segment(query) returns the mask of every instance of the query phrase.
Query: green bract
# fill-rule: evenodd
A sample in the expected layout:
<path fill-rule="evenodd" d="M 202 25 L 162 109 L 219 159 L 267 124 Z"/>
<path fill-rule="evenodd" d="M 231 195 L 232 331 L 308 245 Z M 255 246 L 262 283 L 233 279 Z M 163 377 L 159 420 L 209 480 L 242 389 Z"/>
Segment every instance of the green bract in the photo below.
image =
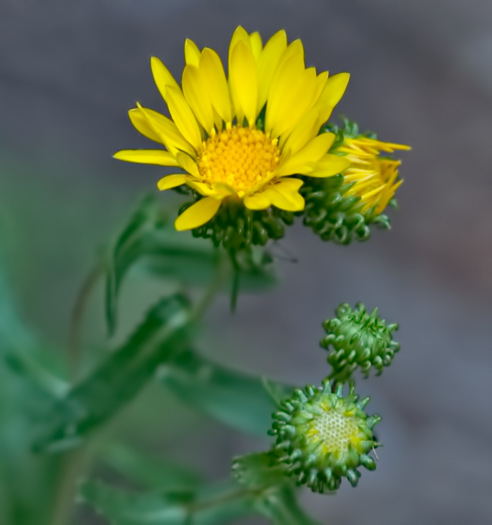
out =
<path fill-rule="evenodd" d="M 348 190 L 352 187 L 354 183 L 345 183 L 343 175 L 339 174 L 325 179 L 318 179 L 306 180 L 300 191 L 305 199 L 306 205 L 302 213 L 304 225 L 309 227 L 324 240 L 346 245 L 354 239 L 360 241 L 368 240 L 371 234 L 370 225 L 374 225 L 382 229 L 390 229 L 391 225 L 389 217 L 384 214 L 376 214 L 372 212 L 362 213 L 361 198 L 353 195 L 347 195 Z"/>
<path fill-rule="evenodd" d="M 370 470 L 375 469 L 375 462 L 368 454 L 370 450 L 379 445 L 373 435 L 373 428 L 381 419 L 379 415 L 368 417 L 363 409 L 369 401 L 368 397 L 359 401 L 352 386 L 346 398 L 343 394 L 343 386 L 339 385 L 333 393 L 330 381 L 325 381 L 321 389 L 308 384 L 304 390 L 296 389 L 292 397 L 283 401 L 281 409 L 274 413 L 271 433 L 276 439 L 273 449 L 278 455 L 277 461 L 286 465 L 286 474 L 297 476 L 297 483 L 309 486 L 313 491 L 322 493 L 336 490 L 345 476 L 352 486 L 356 486 L 360 475 L 358 469 L 361 465 Z"/>
<path fill-rule="evenodd" d="M 362 303 L 358 303 L 354 310 L 347 303 L 343 303 L 336 310 L 336 317 L 324 321 L 323 326 L 327 334 L 320 343 L 322 347 L 328 350 L 328 361 L 333 370 L 329 377 L 338 381 L 346 381 L 350 379 L 352 373 L 358 367 L 362 370 L 363 374 L 367 377 L 371 368 L 376 368 L 378 375 L 382 372 L 383 368 L 390 365 L 395 354 L 400 348 L 400 344 L 393 340 L 392 333 L 398 329 L 397 323 L 388 324 L 378 316 L 378 309 L 376 308 L 369 314 Z"/>
<path fill-rule="evenodd" d="M 285 225 L 292 225 L 294 218 L 294 214 L 274 207 L 259 211 L 247 209 L 241 203 L 234 198 L 226 199 L 226 200 L 214 217 L 208 222 L 202 226 L 191 230 L 194 237 L 210 238 L 216 247 L 222 246 L 226 249 L 237 251 L 246 249 L 253 245 L 265 245 L 270 239 L 275 240 L 283 238 L 285 233 Z M 181 213 L 193 203 L 188 203 L 180 209 Z"/>

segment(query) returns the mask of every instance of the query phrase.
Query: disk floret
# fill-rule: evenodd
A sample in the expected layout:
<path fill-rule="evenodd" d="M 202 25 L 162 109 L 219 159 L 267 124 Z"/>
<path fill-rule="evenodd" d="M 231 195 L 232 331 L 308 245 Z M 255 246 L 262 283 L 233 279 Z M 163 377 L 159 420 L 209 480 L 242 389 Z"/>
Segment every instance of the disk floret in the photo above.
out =
<path fill-rule="evenodd" d="M 287 475 L 297 476 L 297 483 L 309 486 L 312 491 L 321 493 L 335 491 L 340 485 L 343 477 L 347 478 L 352 486 L 356 486 L 360 477 L 359 467 L 363 466 L 369 470 L 374 470 L 376 465 L 372 457 L 368 455 L 371 450 L 379 445 L 373 435 L 373 428 L 382 419 L 377 415 L 368 417 L 364 410 L 369 401 L 368 396 L 360 401 L 352 386 L 347 396 L 343 397 L 343 385 L 338 385 L 333 393 L 331 381 L 325 381 L 321 388 L 309 385 L 303 389 L 295 390 L 293 396 L 282 403 L 281 409 L 273 414 L 273 423 L 270 433 L 276 440 L 273 450 L 277 453 L 278 462 L 285 465 Z"/>
<path fill-rule="evenodd" d="M 353 310 L 348 303 L 343 303 L 336 310 L 336 317 L 324 321 L 323 326 L 327 334 L 320 343 L 322 347 L 329 351 L 327 359 L 333 370 L 329 377 L 338 381 L 348 381 L 358 366 L 367 378 L 371 368 L 375 368 L 378 375 L 382 373 L 384 367 L 390 365 L 396 352 L 400 349 L 399 343 L 393 340 L 393 332 L 399 328 L 396 323 L 389 324 L 379 317 L 377 307 L 371 313 L 367 313 L 365 306 L 359 302 Z"/>

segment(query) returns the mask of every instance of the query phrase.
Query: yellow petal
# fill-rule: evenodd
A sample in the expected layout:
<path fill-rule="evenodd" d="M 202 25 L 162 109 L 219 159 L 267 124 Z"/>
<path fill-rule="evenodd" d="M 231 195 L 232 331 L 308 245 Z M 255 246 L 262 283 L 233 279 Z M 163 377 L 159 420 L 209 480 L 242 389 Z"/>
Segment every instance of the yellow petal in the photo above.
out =
<path fill-rule="evenodd" d="M 170 86 L 166 87 L 166 101 L 171 115 L 177 127 L 185 139 L 198 151 L 202 141 L 201 132 L 195 117 L 189 105 L 186 101 L 181 90 L 181 89 Z"/>
<path fill-rule="evenodd" d="M 211 186 L 209 183 L 201 182 L 195 179 L 188 179 L 187 184 L 201 194 L 205 196 L 212 196 L 217 199 L 221 199 L 227 196 L 234 195 L 236 192 L 229 186 L 225 184 L 221 183 L 213 183 Z"/>
<path fill-rule="evenodd" d="M 231 37 L 231 41 L 229 46 L 228 55 L 228 60 L 229 72 L 231 68 L 231 62 L 232 52 L 236 45 L 240 41 L 244 43 L 251 48 L 251 41 L 247 32 L 242 26 L 238 26 Z"/>
<path fill-rule="evenodd" d="M 271 204 L 271 201 L 268 196 L 264 191 L 260 193 L 256 193 L 252 195 L 248 195 L 244 197 L 244 204 L 246 208 L 254 210 L 260 210 L 268 208 Z"/>
<path fill-rule="evenodd" d="M 299 52 L 290 57 L 278 70 L 273 79 L 266 108 L 266 116 L 265 129 L 274 139 L 283 133 L 291 131 L 297 123 L 314 105 L 316 90 L 316 75 L 314 68 L 304 69 L 302 56 Z"/>
<path fill-rule="evenodd" d="M 162 97 L 166 99 L 165 91 L 168 86 L 173 86 L 179 88 L 177 83 L 172 75 L 162 61 L 156 57 L 151 57 L 151 69 L 155 83 Z"/>
<path fill-rule="evenodd" d="M 347 158 L 336 155 L 331 154 L 327 154 L 317 163 L 313 170 L 309 174 L 309 176 L 314 177 L 327 177 L 335 175 L 342 172 L 349 167 L 351 163 Z"/>
<path fill-rule="evenodd" d="M 302 42 L 299 38 L 287 46 L 280 60 L 279 65 L 282 67 L 286 61 L 290 59 L 293 56 L 299 56 L 304 68 L 304 50 Z"/>
<path fill-rule="evenodd" d="M 133 108 L 128 113 L 129 117 L 133 125 L 141 134 L 150 139 L 154 141 L 158 142 L 162 144 L 162 141 L 160 133 L 156 132 L 153 127 L 149 124 L 147 120 L 139 108 Z"/>
<path fill-rule="evenodd" d="M 257 32 L 255 32 L 249 35 L 251 46 L 255 59 L 258 61 L 260 55 L 262 50 L 262 40 L 260 34 Z"/>
<path fill-rule="evenodd" d="M 324 71 L 317 76 L 316 81 L 316 88 L 314 97 L 317 102 L 326 85 L 328 78 L 328 72 Z"/>
<path fill-rule="evenodd" d="M 187 183 L 188 176 L 183 174 L 174 174 L 172 175 L 168 175 L 159 180 L 157 184 L 159 190 L 164 191 L 175 187 L 180 186 Z"/>
<path fill-rule="evenodd" d="M 130 162 L 148 164 L 153 164 L 165 166 L 179 166 L 174 156 L 167 151 L 159 150 L 145 150 L 123 150 L 119 151 L 113 155 L 114 158 L 120 160 Z"/>
<path fill-rule="evenodd" d="M 175 221 L 175 226 L 176 230 L 180 231 L 192 229 L 201 226 L 213 218 L 220 206 L 222 200 L 211 197 L 204 197 L 185 210 Z"/>
<path fill-rule="evenodd" d="M 185 40 L 184 48 L 185 62 L 187 65 L 191 65 L 197 67 L 199 62 L 200 56 L 200 51 L 196 44 L 190 39 Z"/>
<path fill-rule="evenodd" d="M 180 167 L 181 167 L 186 171 L 195 177 L 200 179 L 202 178 L 199 172 L 198 167 L 195 161 L 191 157 L 184 153 L 178 152 L 176 155 L 176 159 Z"/>
<path fill-rule="evenodd" d="M 232 109 L 229 90 L 223 66 L 219 56 L 213 49 L 205 48 L 202 53 L 200 60 L 199 69 L 203 76 L 203 82 L 207 87 L 212 105 L 222 119 L 227 123 L 232 122 Z"/>
<path fill-rule="evenodd" d="M 257 110 L 260 111 L 266 102 L 273 78 L 281 57 L 287 48 L 287 38 L 285 30 L 280 30 L 271 37 L 266 44 L 258 60 L 258 75 L 259 81 L 258 104 Z"/>
<path fill-rule="evenodd" d="M 319 130 L 318 119 L 319 121 L 319 110 L 315 107 L 310 110 L 298 123 L 290 135 L 284 135 L 280 142 L 280 146 L 282 149 L 282 154 L 289 154 L 296 153 L 318 134 Z M 284 137 L 289 137 L 285 141 Z"/>
<path fill-rule="evenodd" d="M 334 134 L 330 133 L 325 133 L 317 136 L 299 151 L 289 157 L 283 157 L 276 171 L 276 175 L 280 177 L 293 174 L 310 174 L 316 163 L 327 153 L 335 138 Z"/>
<path fill-rule="evenodd" d="M 202 195 L 207 196 L 211 196 L 216 195 L 216 192 L 210 186 L 208 183 L 205 183 L 194 180 L 189 179 L 187 182 L 188 185 Z"/>
<path fill-rule="evenodd" d="M 174 155 L 179 149 L 190 154 L 194 154 L 195 150 L 191 146 L 184 138 L 174 122 L 158 112 L 142 107 L 139 103 L 137 108 L 129 112 L 130 117 L 134 125 L 139 131 L 153 140 L 156 140 L 166 146 L 166 149 Z M 148 130 L 152 131 L 150 135 L 143 133 Z"/>
<path fill-rule="evenodd" d="M 234 48 L 231 54 L 231 61 L 229 73 L 229 80 L 235 106 L 236 114 L 245 116 L 251 126 L 255 124 L 257 113 L 258 77 L 257 64 L 250 46 L 247 46 L 244 42 L 239 41 Z"/>
<path fill-rule="evenodd" d="M 207 91 L 198 68 L 188 64 L 184 69 L 182 79 L 182 85 L 183 93 L 194 114 L 199 122 L 210 136 L 214 127 L 214 117 L 212 108 Z"/>
<path fill-rule="evenodd" d="M 340 73 L 329 77 L 317 103 L 320 109 L 320 125 L 326 122 L 329 118 L 334 108 L 341 99 L 347 87 L 350 76 L 348 73 Z"/>
<path fill-rule="evenodd" d="M 304 198 L 300 195 L 299 190 L 303 183 L 301 180 L 289 178 L 267 188 L 265 192 L 273 205 L 281 209 L 288 211 L 299 211 L 304 209 L 305 203 Z"/>
<path fill-rule="evenodd" d="M 247 47 L 251 49 L 251 42 L 249 35 L 243 27 L 238 26 L 234 32 L 231 39 L 228 52 L 228 62 L 229 82 L 229 86 L 231 97 L 232 104 L 237 121 L 241 126 L 244 119 L 244 114 L 241 106 L 236 96 L 236 92 L 231 87 L 232 56 L 234 50 L 239 42 L 241 42 Z"/>

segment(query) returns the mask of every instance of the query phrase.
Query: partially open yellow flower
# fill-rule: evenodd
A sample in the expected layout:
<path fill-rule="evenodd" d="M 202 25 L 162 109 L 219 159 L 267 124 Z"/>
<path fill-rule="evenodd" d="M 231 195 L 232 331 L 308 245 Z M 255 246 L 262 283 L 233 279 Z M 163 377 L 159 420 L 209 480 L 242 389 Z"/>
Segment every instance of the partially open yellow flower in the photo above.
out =
<path fill-rule="evenodd" d="M 363 205 L 361 213 L 373 208 L 376 215 L 381 214 L 403 181 L 398 179 L 398 171 L 401 161 L 382 156 L 381 153 L 392 153 L 397 150 L 410 150 L 410 146 L 385 142 L 365 136 L 353 137 L 355 138 L 346 137 L 337 152 L 345 154 L 345 158 L 351 162 L 350 166 L 343 174 L 345 183 L 355 183 L 347 190 L 347 195 L 359 196 Z"/>
<path fill-rule="evenodd" d="M 158 189 L 165 190 L 186 184 L 203 196 L 177 218 L 175 225 L 179 231 L 202 226 L 216 214 L 224 198 L 241 199 L 247 209 L 260 210 L 273 206 L 290 212 L 304 209 L 304 198 L 298 193 L 303 181 L 289 176 L 296 174 L 314 177 L 328 177 L 342 172 L 351 163 L 347 158 L 327 153 L 335 139 L 332 133 L 319 134 L 321 125 L 325 123 L 345 91 L 349 78 L 346 72 L 329 77 L 327 72 L 316 74 L 315 67 L 305 68 L 303 44 L 297 40 L 288 45 L 285 31 L 279 31 L 263 46 L 259 33 L 248 34 L 242 27 L 238 27 L 232 37 L 229 48 L 227 80 L 219 55 L 210 48 L 199 49 L 190 39 L 185 42 L 185 66 L 180 87 L 162 62 L 154 56 L 150 61 L 155 82 L 168 107 L 172 119 L 139 105 L 128 113 L 137 130 L 147 137 L 163 145 L 166 149 L 152 150 L 121 150 L 114 157 L 125 161 L 177 167 L 185 172 L 165 176 L 158 183 Z"/>

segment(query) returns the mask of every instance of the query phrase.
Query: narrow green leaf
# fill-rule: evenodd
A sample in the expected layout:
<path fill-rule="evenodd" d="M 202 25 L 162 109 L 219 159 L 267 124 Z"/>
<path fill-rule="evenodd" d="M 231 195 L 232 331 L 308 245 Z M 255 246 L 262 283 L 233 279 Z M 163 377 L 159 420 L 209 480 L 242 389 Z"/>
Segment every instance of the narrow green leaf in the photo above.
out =
<path fill-rule="evenodd" d="M 110 486 L 98 481 L 87 481 L 82 483 L 79 489 L 78 502 L 90 505 L 99 514 L 109 519 L 111 524 L 118 525 L 160 525 L 164 524 L 171 525 L 187 525 L 186 510 L 184 506 L 174 502 L 172 497 L 156 494 L 137 495 Z"/>
<path fill-rule="evenodd" d="M 272 487 L 276 487 L 292 483 L 292 479 L 287 476 L 285 471 L 285 467 L 277 462 L 272 452 L 267 452 L 253 453 L 236 457 L 233 460 L 232 470 L 235 477 L 239 483 L 252 489 L 262 489 Z"/>
<path fill-rule="evenodd" d="M 258 436 L 265 437 L 271 424 L 271 414 L 276 408 L 275 402 L 265 388 L 263 379 L 221 366 L 191 350 L 187 350 L 159 369 L 159 376 L 164 385 L 186 402 L 210 415 L 223 423 L 246 433 Z M 289 388 L 279 385 L 278 388 L 284 388 L 287 393 Z"/>
<path fill-rule="evenodd" d="M 10 287 L 9 280 L 0 267 L 0 524 L 29 524 L 50 525 L 50 506 L 54 496 L 55 480 L 60 468 L 59 458 L 33 456 L 30 451 L 30 442 L 33 425 L 39 420 L 39 412 L 44 403 L 51 401 L 54 395 L 64 391 L 65 384 L 57 379 L 56 373 L 60 365 L 57 354 L 39 342 L 28 326 L 23 321 L 18 313 Z"/>
<path fill-rule="evenodd" d="M 150 455 L 142 451 L 138 451 L 121 444 L 112 444 L 103 451 L 102 458 L 103 464 L 109 467 L 120 475 L 128 479 L 129 481 L 136 482 L 150 490 L 193 489 L 202 483 L 202 478 L 197 473 L 193 472 L 186 468 Z"/>
<path fill-rule="evenodd" d="M 146 197 L 141 203 L 119 235 L 109 253 L 106 283 L 106 317 L 109 333 L 114 334 L 117 321 L 117 303 L 120 289 L 129 270 L 133 268 L 142 272 L 190 285 L 207 286 L 214 280 L 220 259 L 226 255 L 214 247 L 208 240 L 194 238 L 185 233 L 176 231 L 171 220 L 167 219 L 153 197 Z M 277 281 L 266 264 L 251 263 L 241 271 L 241 289 L 262 289 L 272 286 Z M 224 279 L 224 287 L 230 286 L 227 274 Z M 232 268 L 225 270 L 230 273 Z"/>
<path fill-rule="evenodd" d="M 177 491 L 165 493 L 155 493 L 133 494 L 111 486 L 99 481 L 86 481 L 80 486 L 78 502 L 86 503 L 92 507 L 100 514 L 109 519 L 113 525 L 218 525 L 222 523 L 231 523 L 236 519 L 254 513 L 256 495 L 246 491 L 232 483 L 219 484 L 215 486 L 202 488 L 195 491 Z"/>
<path fill-rule="evenodd" d="M 154 199 L 147 195 L 140 203 L 136 210 L 131 216 L 128 222 L 123 228 L 116 240 L 109 254 L 108 261 L 106 285 L 106 317 L 109 333 L 113 334 L 116 326 L 117 308 L 117 303 L 120 285 L 125 273 L 134 261 L 135 255 L 131 253 L 134 243 L 150 229 L 154 228 L 156 223 L 163 220 L 158 218 Z"/>
<path fill-rule="evenodd" d="M 295 490 L 289 487 L 285 487 L 265 494 L 265 497 L 257 500 L 256 507 L 257 511 L 266 517 L 272 520 L 273 525 L 319 525 L 319 523 L 308 516 L 298 503 Z"/>
<path fill-rule="evenodd" d="M 45 423 L 34 443 L 34 449 L 38 451 L 45 450 L 54 451 L 68 449 L 80 445 L 87 434 L 110 419 L 118 410 L 135 397 L 160 364 L 171 358 L 186 340 L 187 328 L 190 322 L 190 311 L 188 299 L 181 295 L 174 295 L 161 301 L 151 309 L 146 318 L 129 339 L 115 352 L 104 360 L 98 368 L 51 407 L 45 419 Z"/>

